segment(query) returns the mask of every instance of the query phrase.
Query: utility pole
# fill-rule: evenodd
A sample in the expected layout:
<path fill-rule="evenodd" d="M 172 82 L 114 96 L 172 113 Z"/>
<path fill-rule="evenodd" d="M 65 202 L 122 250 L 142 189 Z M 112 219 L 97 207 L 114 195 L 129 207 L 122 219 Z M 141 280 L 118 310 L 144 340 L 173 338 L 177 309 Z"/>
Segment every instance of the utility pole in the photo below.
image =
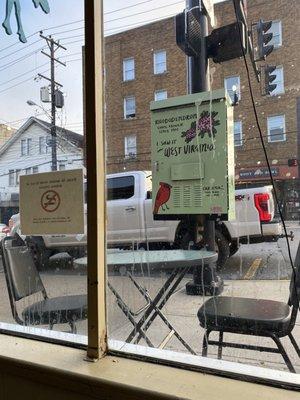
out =
<path fill-rule="evenodd" d="M 209 67 L 207 50 L 208 22 L 208 18 L 206 14 L 202 0 L 187 0 L 186 5 L 187 11 L 197 7 L 200 11 L 195 15 L 199 15 L 199 22 L 201 30 L 200 51 L 200 55 L 196 57 L 197 56 L 188 57 L 188 93 L 191 94 L 210 90 Z M 204 240 L 208 250 L 215 251 L 215 222 L 206 217 L 204 223 Z"/>
<path fill-rule="evenodd" d="M 61 45 L 53 39 L 51 35 L 47 37 L 40 32 L 40 37 L 46 41 L 50 51 L 50 54 L 48 54 L 43 51 L 40 52 L 49 58 L 50 58 L 50 72 L 51 76 L 49 78 L 39 73 L 38 76 L 50 82 L 51 86 L 51 139 L 52 167 L 52 171 L 57 171 L 57 148 L 56 117 L 56 92 L 58 87 L 62 88 L 62 85 L 55 81 L 55 62 L 65 66 L 67 65 L 55 57 L 55 52 L 59 49 L 68 50 L 63 46 Z"/>

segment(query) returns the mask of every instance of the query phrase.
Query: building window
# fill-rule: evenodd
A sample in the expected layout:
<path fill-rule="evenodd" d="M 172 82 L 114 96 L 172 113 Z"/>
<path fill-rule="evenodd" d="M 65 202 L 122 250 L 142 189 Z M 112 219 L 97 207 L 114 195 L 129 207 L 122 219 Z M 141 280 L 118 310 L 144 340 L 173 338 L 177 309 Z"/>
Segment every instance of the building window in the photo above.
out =
<path fill-rule="evenodd" d="M 237 146 L 242 146 L 243 142 L 242 131 L 242 122 L 240 121 L 235 121 L 234 124 L 234 145 Z"/>
<path fill-rule="evenodd" d="M 26 168 L 25 171 L 25 175 L 30 175 L 31 173 L 31 168 Z"/>
<path fill-rule="evenodd" d="M 15 183 L 14 178 L 14 170 L 9 170 L 9 186 L 14 186 Z"/>
<path fill-rule="evenodd" d="M 125 136 L 125 157 L 128 158 L 136 158 L 137 154 L 137 139 L 135 135 Z"/>
<path fill-rule="evenodd" d="M 66 165 L 63 163 L 59 163 L 59 171 L 63 171 L 66 170 Z"/>
<path fill-rule="evenodd" d="M 46 152 L 46 139 L 43 135 L 42 137 L 39 137 L 39 154 L 45 154 Z"/>
<path fill-rule="evenodd" d="M 32 169 L 32 173 L 34 174 L 38 173 L 39 169 L 38 170 L 38 166 L 34 166 Z"/>
<path fill-rule="evenodd" d="M 240 77 L 238 76 L 233 76 L 225 78 L 224 85 L 233 103 L 234 101 L 234 95 L 236 92 L 237 96 L 237 99 L 240 100 L 241 98 L 240 81 Z"/>
<path fill-rule="evenodd" d="M 16 176 L 16 185 L 20 184 L 19 183 L 19 178 L 21 170 L 19 169 L 18 168 L 15 172 Z"/>
<path fill-rule="evenodd" d="M 134 118 L 136 114 L 135 97 L 131 96 L 129 97 L 125 97 L 124 102 L 124 118 L 127 119 Z"/>
<path fill-rule="evenodd" d="M 281 21 L 272 21 L 272 25 L 268 33 L 273 33 L 273 37 L 271 41 L 267 44 L 269 45 L 273 45 L 275 49 L 281 46 L 282 46 L 282 25 Z"/>
<path fill-rule="evenodd" d="M 285 127 L 285 116 L 283 115 L 280 115 L 276 116 L 268 117 L 267 123 L 268 125 L 268 141 L 271 142 L 285 141 L 286 140 Z"/>
<path fill-rule="evenodd" d="M 155 92 L 155 101 L 158 101 L 167 99 L 167 91 L 165 90 L 159 90 Z"/>
<path fill-rule="evenodd" d="M 21 142 L 21 154 L 22 156 L 26 155 L 30 155 L 32 139 L 30 138 L 26 139 L 22 139 Z"/>
<path fill-rule="evenodd" d="M 272 97 L 273 96 L 278 95 L 284 93 L 284 82 L 283 67 L 279 66 L 281 67 L 277 67 L 273 74 L 276 75 L 276 79 L 270 84 L 275 84 L 277 85 L 275 90 L 271 92 Z"/>
<path fill-rule="evenodd" d="M 163 51 L 158 51 L 154 53 L 154 74 L 161 74 L 167 71 L 166 52 L 165 50 L 161 50 Z"/>
<path fill-rule="evenodd" d="M 135 63 L 134 58 L 130 58 L 123 60 L 123 80 L 126 81 L 134 80 L 135 78 Z"/>

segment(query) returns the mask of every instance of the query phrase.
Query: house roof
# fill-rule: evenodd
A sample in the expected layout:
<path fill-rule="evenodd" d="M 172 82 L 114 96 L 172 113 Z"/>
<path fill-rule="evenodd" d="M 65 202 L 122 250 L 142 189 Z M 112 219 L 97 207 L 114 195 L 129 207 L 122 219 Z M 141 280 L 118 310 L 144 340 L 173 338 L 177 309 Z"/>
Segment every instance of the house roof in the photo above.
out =
<path fill-rule="evenodd" d="M 51 134 L 51 124 L 45 121 L 39 119 L 35 117 L 30 117 L 10 138 L 10 139 L 5 142 L 0 148 L 0 156 L 31 126 L 31 125 L 35 123 L 39 125 L 43 129 Z M 74 146 L 82 149 L 84 140 L 83 135 L 79 134 L 61 127 L 56 126 L 57 136 L 65 140 Z"/>

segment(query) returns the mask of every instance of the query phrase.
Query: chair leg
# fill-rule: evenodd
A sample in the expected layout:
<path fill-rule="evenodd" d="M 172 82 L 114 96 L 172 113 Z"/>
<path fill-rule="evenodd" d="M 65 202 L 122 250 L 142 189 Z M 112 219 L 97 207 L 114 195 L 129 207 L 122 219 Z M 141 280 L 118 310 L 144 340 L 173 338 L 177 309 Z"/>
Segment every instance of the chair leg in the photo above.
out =
<path fill-rule="evenodd" d="M 300 350 L 298 345 L 295 339 L 291 333 L 288 334 L 288 335 L 292 344 L 295 349 L 297 353 L 298 357 L 300 357 Z"/>
<path fill-rule="evenodd" d="M 278 336 L 274 334 L 272 334 L 271 337 L 273 339 L 277 346 L 279 351 L 283 358 L 290 372 L 296 373 L 296 372 L 285 350 Z"/>
<path fill-rule="evenodd" d="M 223 337 L 223 331 L 220 331 L 219 333 L 219 337 L 218 352 L 218 359 L 222 359 L 222 353 Z"/>
<path fill-rule="evenodd" d="M 202 356 L 207 357 L 208 345 L 208 341 L 210 332 L 211 332 L 210 330 L 206 330 L 204 334 L 203 341 L 202 352 Z"/>

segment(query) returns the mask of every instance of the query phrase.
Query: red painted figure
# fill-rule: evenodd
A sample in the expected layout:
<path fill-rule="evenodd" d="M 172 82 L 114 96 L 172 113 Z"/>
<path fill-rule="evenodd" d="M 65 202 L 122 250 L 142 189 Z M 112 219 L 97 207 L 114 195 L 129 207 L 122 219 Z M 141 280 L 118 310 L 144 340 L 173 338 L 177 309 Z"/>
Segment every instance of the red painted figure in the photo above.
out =
<path fill-rule="evenodd" d="M 170 197 L 171 191 L 172 186 L 167 183 L 163 182 L 160 182 L 160 188 L 158 189 L 155 201 L 154 212 L 154 214 L 157 214 L 159 210 L 160 207 L 167 203 Z M 166 207 L 167 208 L 168 208 L 167 204 Z"/>

